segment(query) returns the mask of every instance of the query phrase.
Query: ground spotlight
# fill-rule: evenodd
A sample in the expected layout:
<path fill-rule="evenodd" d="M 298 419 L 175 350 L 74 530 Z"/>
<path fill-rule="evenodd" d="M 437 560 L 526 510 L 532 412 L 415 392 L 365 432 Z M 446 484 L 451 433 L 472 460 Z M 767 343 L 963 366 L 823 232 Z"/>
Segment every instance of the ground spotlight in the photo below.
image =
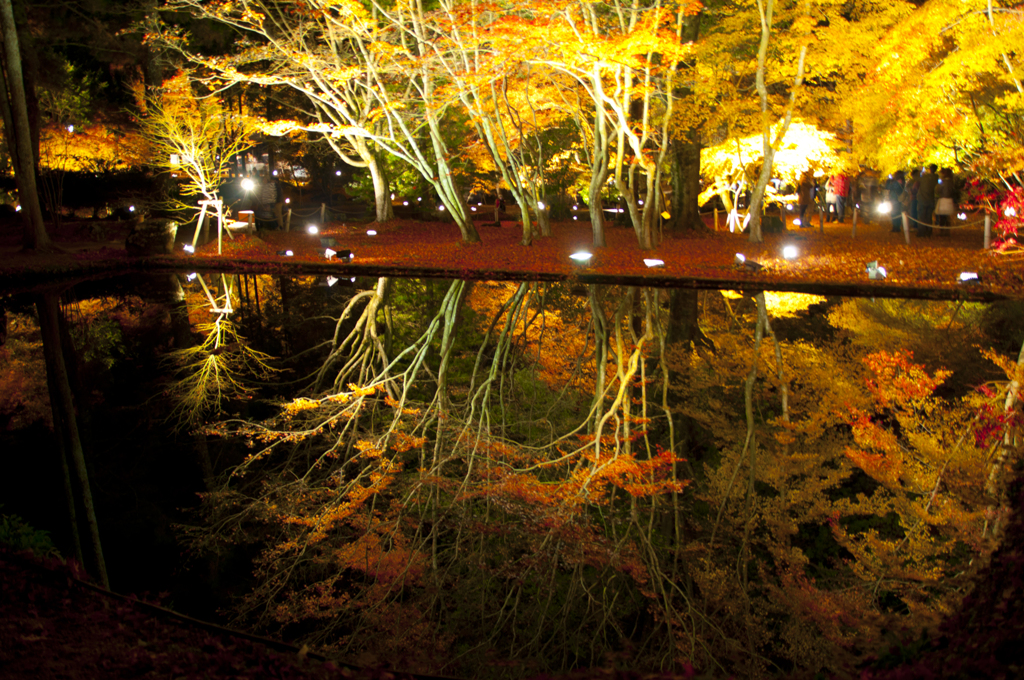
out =
<path fill-rule="evenodd" d="M 286 204 L 290 204 L 290 198 L 285 197 L 284 202 Z"/>
<path fill-rule="evenodd" d="M 966 221 L 967 219 L 967 214 L 963 212 L 957 214 L 957 218 L 962 221 Z"/>
<path fill-rule="evenodd" d="M 438 211 L 444 211 L 445 209 L 444 205 L 439 205 L 438 207 Z"/>
<path fill-rule="evenodd" d="M 195 247 L 191 244 L 185 244 L 184 247 L 185 252 L 192 253 L 196 252 L 195 251 Z"/>
<path fill-rule="evenodd" d="M 585 251 L 579 251 L 570 255 L 571 259 L 578 264 L 582 265 L 588 263 L 592 257 L 592 253 Z"/>
<path fill-rule="evenodd" d="M 242 189 L 246 191 L 251 191 L 255 188 L 255 184 L 251 178 L 245 177 L 247 178 L 242 179 L 241 184 Z"/>
<path fill-rule="evenodd" d="M 277 255 L 280 256 L 292 257 L 294 254 L 292 250 L 284 250 L 282 251 L 277 251 Z"/>
<path fill-rule="evenodd" d="M 793 224 L 796 226 L 802 226 L 802 220 L 801 222 L 800 218 L 796 218 L 793 220 Z"/>
<path fill-rule="evenodd" d="M 742 267 L 750 271 L 755 272 L 762 269 L 763 265 L 754 261 L 747 259 L 742 253 L 737 253 L 735 257 L 735 262 L 737 266 Z"/>
<path fill-rule="evenodd" d="M 793 211 L 794 208 L 792 204 L 786 204 L 786 207 L 787 211 Z"/>
<path fill-rule="evenodd" d="M 316 225 L 312 225 L 312 224 L 307 226 L 307 232 L 312 235 L 315 235 L 319 233 L 319 229 Z"/>
<path fill-rule="evenodd" d="M 197 277 L 197 273 L 193 272 L 194 273 L 189 273 L 186 277 L 187 282 L 188 281 L 192 281 L 196 279 Z"/>
<path fill-rule="evenodd" d="M 788 260 L 794 259 L 798 256 L 799 252 L 796 246 L 788 245 L 783 248 L 783 257 Z"/>
<path fill-rule="evenodd" d="M 650 268 L 664 267 L 665 264 L 663 260 L 659 259 L 646 259 L 646 257 L 643 261 L 646 266 Z"/>
<path fill-rule="evenodd" d="M 340 170 L 336 170 L 336 176 L 341 176 L 341 174 L 342 174 Z"/>
<path fill-rule="evenodd" d="M 888 201 L 884 201 L 877 206 L 877 212 L 881 214 L 889 214 L 892 209 L 892 204 Z"/>
<path fill-rule="evenodd" d="M 959 278 L 959 282 L 962 284 L 976 284 L 981 282 L 980 276 L 975 272 L 969 272 L 965 271 L 960 273 Z"/>
<path fill-rule="evenodd" d="M 408 206 L 409 204 L 409 202 L 407 201 L 403 201 L 403 206 Z"/>
<path fill-rule="evenodd" d="M 333 259 L 337 254 L 337 252 L 329 248 L 327 248 L 324 252 L 325 257 L 329 260 Z"/>
<path fill-rule="evenodd" d="M 869 279 L 874 280 L 878 280 L 885 279 L 887 275 L 887 272 L 885 268 L 878 265 L 878 260 L 867 263 L 866 269 Z"/>
<path fill-rule="evenodd" d="M 371 236 L 375 236 L 377 235 L 377 231 L 372 229 L 368 230 L 367 229 L 366 235 Z"/>
<path fill-rule="evenodd" d="M 546 207 L 543 201 L 538 201 L 537 206 L 539 210 L 544 210 Z"/>

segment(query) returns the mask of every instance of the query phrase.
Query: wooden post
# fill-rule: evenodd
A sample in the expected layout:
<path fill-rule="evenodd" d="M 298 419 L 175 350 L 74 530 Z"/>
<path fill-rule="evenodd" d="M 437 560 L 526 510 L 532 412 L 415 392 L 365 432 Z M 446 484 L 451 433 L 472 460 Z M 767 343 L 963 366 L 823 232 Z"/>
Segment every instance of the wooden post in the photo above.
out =
<path fill-rule="evenodd" d="M 320 224 L 323 225 L 325 220 L 325 213 L 326 207 L 325 203 L 321 203 L 320 220 Z"/>
<path fill-rule="evenodd" d="M 989 249 L 991 245 L 991 214 L 987 212 L 985 213 L 984 230 L 984 249 Z"/>
<path fill-rule="evenodd" d="M 852 235 L 851 233 L 852 238 L 856 238 L 857 225 L 858 221 L 858 207 L 855 205 L 853 209 L 852 222 Z"/>
<path fill-rule="evenodd" d="M 910 246 L 910 218 L 906 212 L 902 212 L 902 221 L 903 231 L 905 239 L 906 244 Z"/>
<path fill-rule="evenodd" d="M 714 209 L 714 230 L 717 231 L 719 226 L 718 207 L 717 209 L 717 205 Z"/>
<path fill-rule="evenodd" d="M 824 225 L 825 219 L 824 217 L 825 213 L 824 209 L 819 208 L 818 213 L 819 211 L 819 231 L 822 235 L 824 232 Z"/>
<path fill-rule="evenodd" d="M 292 209 L 289 207 L 287 214 L 285 222 L 285 231 L 288 232 L 290 231 L 290 225 L 292 213 Z"/>

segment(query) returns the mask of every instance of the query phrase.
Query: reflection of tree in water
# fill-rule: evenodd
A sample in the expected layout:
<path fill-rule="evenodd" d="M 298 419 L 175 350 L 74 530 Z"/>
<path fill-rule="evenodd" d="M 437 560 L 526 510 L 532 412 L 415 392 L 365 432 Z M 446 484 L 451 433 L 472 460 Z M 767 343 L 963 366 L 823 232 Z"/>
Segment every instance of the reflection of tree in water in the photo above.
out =
<path fill-rule="evenodd" d="M 931 394 L 942 377 L 898 356 L 882 357 L 850 345 L 840 352 L 775 338 L 763 293 L 725 308 L 709 293 L 703 305 L 665 304 L 667 292 L 590 286 L 582 299 L 560 285 L 417 284 L 381 279 L 374 288 L 354 294 L 340 315 L 313 393 L 288 401 L 279 415 L 261 422 L 228 419 L 209 428 L 214 434 L 241 439 L 251 450 L 206 500 L 207 524 L 192 533 L 197 544 L 220 551 L 246 544 L 258 552 L 252 588 L 236 609 L 237 621 L 372 663 L 387 662 L 424 671 L 518 676 L 537 671 L 606 664 L 611 655 L 634 667 L 664 668 L 686 663 L 756 676 L 784 667 L 834 671 L 879 643 L 882 627 L 925 625 L 952 607 L 992 542 L 982 539 L 990 440 L 971 435 L 995 397 L 942 401 Z M 398 301 L 432 307 L 419 321 L 398 307 Z M 577 355 L 541 360 L 539 355 L 572 349 Z M 669 309 L 686 312 L 688 319 L 669 319 Z M 560 365 L 562 389 L 552 387 Z"/>
<path fill-rule="evenodd" d="M 217 413 L 226 400 L 250 395 L 255 391 L 245 385 L 244 380 L 254 378 L 265 379 L 275 372 L 268 363 L 271 357 L 250 347 L 245 338 L 239 335 L 230 315 L 235 311 L 233 300 L 234 291 L 233 281 L 226 275 L 220 274 L 220 289 L 210 289 L 201 273 L 195 276 L 205 296 L 188 311 L 190 317 L 194 313 L 203 319 L 195 325 L 203 340 L 196 344 L 180 347 L 168 355 L 168 360 L 175 368 L 176 373 L 167 392 L 173 405 L 167 419 L 180 428 L 194 428 L 212 413 Z"/>

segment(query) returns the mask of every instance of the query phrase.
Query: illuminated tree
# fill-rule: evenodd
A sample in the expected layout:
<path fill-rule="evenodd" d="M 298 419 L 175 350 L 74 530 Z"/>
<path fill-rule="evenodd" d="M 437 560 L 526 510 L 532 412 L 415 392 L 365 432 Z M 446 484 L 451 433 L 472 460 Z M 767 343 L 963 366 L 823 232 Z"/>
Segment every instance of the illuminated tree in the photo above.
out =
<path fill-rule="evenodd" d="M 249 147 L 256 127 L 252 118 L 227 110 L 215 93 L 202 93 L 200 84 L 186 71 L 181 71 L 165 82 L 158 92 L 146 93 L 141 82 L 135 86 L 142 131 L 155 156 L 153 164 L 184 176 L 187 181 L 182 183 L 182 195 L 208 201 L 216 200 L 236 155 Z M 195 204 L 181 204 L 180 209 L 195 209 Z"/>

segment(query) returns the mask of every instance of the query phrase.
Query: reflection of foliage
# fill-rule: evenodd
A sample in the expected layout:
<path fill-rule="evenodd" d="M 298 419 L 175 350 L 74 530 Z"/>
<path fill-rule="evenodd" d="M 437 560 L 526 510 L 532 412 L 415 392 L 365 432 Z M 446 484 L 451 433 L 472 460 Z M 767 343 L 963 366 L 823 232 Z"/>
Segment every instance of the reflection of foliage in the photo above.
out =
<path fill-rule="evenodd" d="M 26 316 L 10 314 L 8 318 L 8 336 L 4 346 L 0 347 L 0 422 L 13 429 L 19 429 L 40 421 L 49 425 L 52 421 L 41 342 L 38 332 L 38 327 Z"/>
<path fill-rule="evenodd" d="M 626 660 L 633 668 L 658 668 L 665 661 L 756 677 L 780 664 L 827 674 L 873 650 L 886 627 L 922 629 L 951 608 L 993 542 L 982 538 L 989 503 L 999 515 L 1002 502 L 988 490 L 990 448 L 1017 420 L 999 410 L 999 391 L 949 400 L 934 396 L 946 373 L 917 366 L 908 354 L 872 352 L 849 342 L 834 356 L 804 342 L 776 342 L 759 294 L 755 342 L 734 330 L 751 312 L 746 299 L 702 324 L 717 351 L 699 355 L 665 345 L 666 314 L 656 291 L 591 287 L 584 299 L 541 284 L 389 283 L 381 279 L 375 289 L 359 292 L 338 323 L 319 391 L 285 401 L 281 414 L 261 422 L 229 420 L 210 427 L 213 434 L 240 439 L 249 449 L 219 488 L 204 497 L 209 528 L 194 529 L 195 544 L 222 551 L 242 543 L 256 556 L 254 585 L 235 612 L 239 622 L 376 663 L 386 661 L 421 671 L 477 676 L 499 659 L 505 677 L 602 662 L 607 650 L 628 648 Z M 946 320 L 940 307 L 916 311 L 933 326 Z M 685 446 L 702 464 L 683 480 Z M 415 303 L 421 317 L 391 310 L 399 298 Z M 795 315 L 806 300 L 779 300 L 776 307 Z"/>
<path fill-rule="evenodd" d="M 249 396 L 254 391 L 242 382 L 245 377 L 268 378 L 275 370 L 269 364 L 271 357 L 249 347 L 230 319 L 232 289 L 226 277 L 222 274 L 223 296 L 214 296 L 204 281 L 200 280 L 207 297 L 204 301 L 211 305 L 212 320 L 197 324 L 197 329 L 203 336 L 203 342 L 197 345 L 175 350 L 167 358 L 176 367 L 176 379 L 172 381 L 167 391 L 174 404 L 167 419 L 182 428 L 196 426 L 208 415 L 218 412 L 226 400 Z"/>
<path fill-rule="evenodd" d="M 33 527 L 20 517 L 16 515 L 0 514 L 0 544 L 16 551 L 28 550 L 38 557 L 51 557 L 59 555 L 57 550 L 47 532 Z"/>

